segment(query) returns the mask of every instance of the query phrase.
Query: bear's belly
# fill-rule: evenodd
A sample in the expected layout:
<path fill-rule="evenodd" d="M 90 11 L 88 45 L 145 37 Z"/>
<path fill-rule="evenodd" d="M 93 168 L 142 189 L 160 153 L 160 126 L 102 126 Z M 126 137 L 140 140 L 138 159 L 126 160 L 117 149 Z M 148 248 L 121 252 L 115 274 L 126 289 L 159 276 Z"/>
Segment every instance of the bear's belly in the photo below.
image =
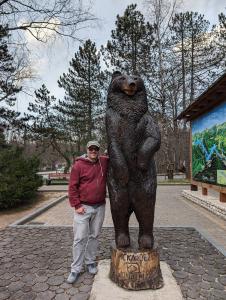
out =
<path fill-rule="evenodd" d="M 137 129 L 137 124 L 130 120 L 126 120 L 122 119 L 119 123 L 118 132 L 118 139 L 120 146 L 122 152 L 124 157 L 125 158 L 129 169 L 132 171 L 136 170 L 137 166 L 137 158 L 138 152 L 144 141 L 144 130 Z"/>
<path fill-rule="evenodd" d="M 119 124 L 118 131 L 118 139 L 121 147 L 124 154 L 130 153 L 138 150 L 139 138 L 137 134 L 136 128 L 136 124 L 132 123 L 134 122 L 130 122 L 123 120 L 121 120 Z"/>

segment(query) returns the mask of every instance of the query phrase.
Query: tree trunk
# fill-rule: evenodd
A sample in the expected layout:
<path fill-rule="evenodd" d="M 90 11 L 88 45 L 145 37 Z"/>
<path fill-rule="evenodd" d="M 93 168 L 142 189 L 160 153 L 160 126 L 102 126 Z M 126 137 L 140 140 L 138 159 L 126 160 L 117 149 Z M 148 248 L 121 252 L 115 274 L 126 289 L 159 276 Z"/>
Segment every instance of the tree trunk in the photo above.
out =
<path fill-rule="evenodd" d="M 135 248 L 131 247 L 130 249 L 117 249 L 114 244 L 112 248 L 111 260 L 110 275 L 110 279 L 120 286 L 126 289 L 132 290 L 153 289 L 158 289 L 163 287 L 163 281 L 162 274 L 160 269 L 160 265 L 159 254 L 156 249 L 139 250 Z"/>

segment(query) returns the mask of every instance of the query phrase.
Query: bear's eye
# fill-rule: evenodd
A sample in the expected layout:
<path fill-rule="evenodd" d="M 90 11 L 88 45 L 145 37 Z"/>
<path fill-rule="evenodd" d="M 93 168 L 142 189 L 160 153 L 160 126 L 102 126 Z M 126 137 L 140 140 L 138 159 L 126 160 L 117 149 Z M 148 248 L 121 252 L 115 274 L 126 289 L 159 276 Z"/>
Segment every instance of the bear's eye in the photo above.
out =
<path fill-rule="evenodd" d="M 126 78 L 125 77 L 121 77 L 121 80 L 126 80 Z"/>
<path fill-rule="evenodd" d="M 139 78 L 135 77 L 134 76 L 134 80 L 137 80 Z"/>

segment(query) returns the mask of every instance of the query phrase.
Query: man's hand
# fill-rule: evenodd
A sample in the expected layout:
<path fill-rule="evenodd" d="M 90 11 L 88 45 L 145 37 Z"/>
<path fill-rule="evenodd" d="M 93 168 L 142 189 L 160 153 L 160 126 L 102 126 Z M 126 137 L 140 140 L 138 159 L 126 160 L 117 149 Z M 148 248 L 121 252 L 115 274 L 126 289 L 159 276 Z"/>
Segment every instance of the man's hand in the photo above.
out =
<path fill-rule="evenodd" d="M 79 214 L 84 214 L 85 212 L 85 208 L 86 207 L 82 206 L 74 210 Z"/>

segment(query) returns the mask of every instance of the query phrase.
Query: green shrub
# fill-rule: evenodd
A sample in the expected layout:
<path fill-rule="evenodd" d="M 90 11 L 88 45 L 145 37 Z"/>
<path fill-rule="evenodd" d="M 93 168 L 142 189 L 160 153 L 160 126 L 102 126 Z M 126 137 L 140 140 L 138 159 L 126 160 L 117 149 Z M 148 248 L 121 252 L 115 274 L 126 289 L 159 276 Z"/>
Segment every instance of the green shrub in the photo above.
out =
<path fill-rule="evenodd" d="M 0 147 L 0 209 L 12 208 L 20 205 L 28 203 L 35 195 L 38 187 L 42 185 L 42 181 L 41 177 L 37 175 L 39 165 L 39 161 L 36 157 L 26 158 L 23 155 L 23 149 L 16 147 L 7 146 L 9 147 L 3 148 Z"/>

